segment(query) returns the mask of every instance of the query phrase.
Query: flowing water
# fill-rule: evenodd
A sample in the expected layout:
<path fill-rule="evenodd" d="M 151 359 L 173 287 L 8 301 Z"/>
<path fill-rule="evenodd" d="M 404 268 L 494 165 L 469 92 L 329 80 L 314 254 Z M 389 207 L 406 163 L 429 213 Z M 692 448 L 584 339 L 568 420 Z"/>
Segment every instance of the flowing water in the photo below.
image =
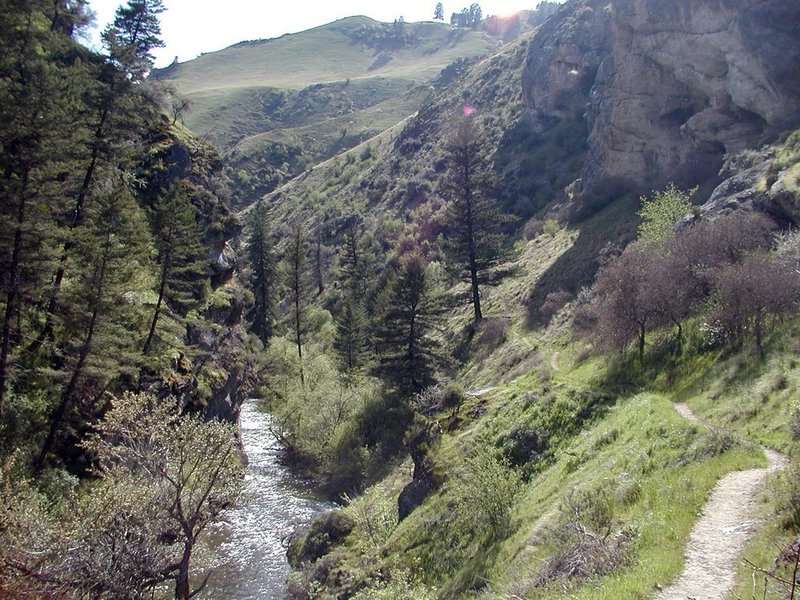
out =
<path fill-rule="evenodd" d="M 226 522 L 211 530 L 212 546 L 215 553 L 214 569 L 202 598 L 214 600 L 278 600 L 284 597 L 289 566 L 287 561 L 285 540 L 297 525 L 309 522 L 317 513 L 332 507 L 329 503 L 317 499 L 309 489 L 296 479 L 282 462 L 283 451 L 270 432 L 271 416 L 258 410 L 256 400 L 248 400 L 241 408 L 240 419 L 243 446 L 249 461 L 246 473 L 246 499 L 241 506 L 227 513 Z"/>

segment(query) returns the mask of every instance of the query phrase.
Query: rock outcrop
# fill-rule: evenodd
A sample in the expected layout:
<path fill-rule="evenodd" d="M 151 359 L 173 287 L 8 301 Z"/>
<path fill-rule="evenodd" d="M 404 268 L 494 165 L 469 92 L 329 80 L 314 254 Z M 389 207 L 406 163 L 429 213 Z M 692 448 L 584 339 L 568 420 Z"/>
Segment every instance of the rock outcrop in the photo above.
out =
<path fill-rule="evenodd" d="M 623 189 L 644 192 L 672 180 L 682 187 L 704 182 L 716 177 L 725 157 L 772 140 L 779 133 L 800 124 L 800 3 L 783 0 L 588 0 L 570 2 L 543 26 L 531 43 L 526 69 L 524 94 L 527 113 L 534 127 L 542 132 L 561 119 L 585 119 L 589 128 L 588 150 L 581 177 L 568 191 L 584 209 L 603 201 Z"/>

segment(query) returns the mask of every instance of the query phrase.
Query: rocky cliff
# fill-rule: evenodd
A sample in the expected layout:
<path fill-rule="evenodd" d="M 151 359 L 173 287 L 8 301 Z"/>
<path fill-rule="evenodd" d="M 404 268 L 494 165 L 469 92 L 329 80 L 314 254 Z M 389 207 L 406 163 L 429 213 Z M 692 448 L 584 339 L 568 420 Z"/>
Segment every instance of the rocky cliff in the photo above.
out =
<path fill-rule="evenodd" d="M 643 192 L 672 180 L 683 187 L 715 179 L 725 157 L 772 140 L 800 122 L 800 2 L 781 0 L 645 0 L 577 1 L 570 2 L 543 26 L 530 45 L 523 81 L 525 105 L 529 119 L 540 133 L 562 120 L 585 120 L 589 131 L 587 155 L 580 178 L 566 192 L 584 209 L 600 204 L 623 189 Z"/>

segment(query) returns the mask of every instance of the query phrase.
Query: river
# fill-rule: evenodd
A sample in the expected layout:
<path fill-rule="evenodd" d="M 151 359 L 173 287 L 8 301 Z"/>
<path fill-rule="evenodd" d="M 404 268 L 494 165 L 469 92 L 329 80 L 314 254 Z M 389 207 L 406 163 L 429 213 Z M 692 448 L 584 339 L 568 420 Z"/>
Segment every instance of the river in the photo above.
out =
<path fill-rule="evenodd" d="M 316 514 L 333 506 L 315 497 L 310 489 L 297 480 L 282 462 L 283 451 L 269 431 L 272 416 L 259 410 L 255 400 L 247 400 L 241 408 L 240 419 L 243 446 L 249 461 L 246 472 L 246 498 L 242 505 L 228 512 L 224 523 L 216 525 L 210 533 L 214 555 L 214 569 L 202 598 L 214 600 L 278 600 L 284 598 L 289 567 L 286 557 L 285 540 L 297 525 L 309 522 Z"/>

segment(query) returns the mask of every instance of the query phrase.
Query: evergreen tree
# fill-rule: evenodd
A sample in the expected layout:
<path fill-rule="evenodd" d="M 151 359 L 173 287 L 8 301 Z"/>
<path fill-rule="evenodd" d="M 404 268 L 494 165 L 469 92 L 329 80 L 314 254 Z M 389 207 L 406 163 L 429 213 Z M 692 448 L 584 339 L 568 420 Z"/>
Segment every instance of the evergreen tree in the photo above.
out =
<path fill-rule="evenodd" d="M 147 355 L 155 336 L 159 318 L 166 306 L 174 310 L 173 314 L 184 315 L 199 296 L 199 291 L 206 276 L 206 260 L 207 250 L 202 243 L 203 234 L 196 221 L 196 210 L 186 194 L 179 180 L 158 197 L 151 213 L 151 226 L 157 252 L 157 261 L 159 265 L 158 282 L 158 297 L 142 353 Z"/>
<path fill-rule="evenodd" d="M 127 7 L 118 7 L 114 23 L 101 34 L 106 53 L 96 70 L 93 87 L 85 90 L 86 102 L 85 117 L 88 121 L 89 135 L 85 143 L 87 152 L 81 167 L 74 166 L 74 170 L 82 173 L 82 179 L 73 196 L 73 202 L 66 219 L 68 231 L 51 288 L 44 325 L 31 350 L 35 351 L 47 339 L 52 338 L 55 318 L 60 309 L 59 298 L 69 259 L 76 246 L 73 238 L 83 222 L 86 205 L 91 199 L 96 183 L 104 169 L 111 170 L 129 165 L 138 146 L 130 142 L 141 134 L 146 122 L 153 119 L 160 111 L 158 104 L 149 94 L 143 80 L 153 63 L 152 49 L 162 46 L 158 16 L 164 10 L 161 0 L 131 0 Z"/>
<path fill-rule="evenodd" d="M 364 232 L 360 225 L 352 225 L 344 233 L 344 242 L 340 259 L 339 279 L 342 296 L 339 311 L 336 316 L 336 331 L 334 341 L 334 348 L 337 353 L 341 367 L 347 371 L 362 368 L 367 362 L 370 352 L 370 317 L 366 307 L 369 291 L 368 278 L 369 268 L 363 240 Z"/>
<path fill-rule="evenodd" d="M 418 393 L 432 383 L 436 368 L 444 363 L 440 344 L 431 335 L 437 327 L 445 310 L 440 298 L 431 287 L 425 261 L 418 253 L 402 257 L 392 280 L 387 290 L 385 310 L 381 316 L 377 337 L 378 362 L 377 374 L 390 383 L 402 394 Z"/>
<path fill-rule="evenodd" d="M 109 51 L 110 57 L 120 71 L 125 74 L 126 78 L 135 83 L 143 80 L 152 67 L 154 59 L 153 50 L 163 46 L 158 15 L 165 10 L 162 0 L 129 0 L 127 6 L 120 6 L 117 10 L 114 23 L 103 32 L 103 41 Z"/>
<path fill-rule="evenodd" d="M 359 369 L 365 365 L 369 356 L 369 319 L 362 301 L 352 297 L 348 297 L 344 301 L 336 320 L 336 329 L 333 346 L 337 353 L 341 367 L 346 371 L 353 371 Z"/>
<path fill-rule="evenodd" d="M 5 391 L 12 377 L 11 369 L 16 358 L 12 353 L 24 338 L 30 337 L 29 322 L 24 313 L 26 308 L 35 307 L 41 302 L 40 293 L 47 288 L 46 279 L 59 237 L 52 216 L 60 213 L 61 198 L 72 181 L 66 161 L 76 153 L 82 131 L 81 116 L 81 96 L 86 80 L 86 68 L 76 59 L 74 42 L 63 30 L 72 31 L 86 20 L 83 3 L 41 2 L 1 2 L 0 7 L 0 102 L 0 197 L 0 264 L 2 292 L 2 340 L 0 344 L 0 417 L 3 413 Z"/>
<path fill-rule="evenodd" d="M 314 277 L 318 296 L 323 294 L 325 287 L 324 279 L 325 265 L 325 254 L 322 242 L 322 225 L 318 224 L 316 231 L 315 238 L 314 265 Z"/>
<path fill-rule="evenodd" d="M 81 268 L 69 290 L 62 326 L 70 343 L 63 348 L 63 368 L 53 374 L 57 381 L 63 379 L 65 383 L 51 416 L 48 434 L 36 462 L 37 469 L 41 469 L 55 444 L 57 434 L 76 402 L 81 401 L 89 410 L 111 381 L 121 375 L 134 377 L 138 371 L 139 361 L 136 345 L 139 334 L 137 313 L 126 299 L 126 294 L 135 293 L 135 274 L 142 269 L 147 260 L 148 232 L 141 211 L 128 190 L 118 186 L 110 187 L 107 193 L 97 198 L 88 216 L 88 222 L 76 240 L 76 255 L 80 262 Z"/>
<path fill-rule="evenodd" d="M 369 270 L 366 253 L 363 245 L 364 234 L 363 227 L 352 226 L 344 234 L 344 244 L 340 261 L 340 270 L 339 277 L 346 294 L 354 298 L 366 299 L 367 294 Z"/>
<path fill-rule="evenodd" d="M 502 240 L 498 233 L 498 228 L 504 219 L 493 200 L 489 196 L 491 180 L 490 167 L 484 151 L 484 143 L 472 116 L 466 116 L 457 125 L 446 146 L 446 152 L 449 168 L 443 187 L 450 204 L 450 220 L 452 228 L 448 248 L 452 261 L 457 264 L 464 279 L 470 284 L 471 298 L 476 324 L 483 318 L 480 293 L 480 285 L 492 283 L 498 276 L 494 269 L 503 260 Z"/>
<path fill-rule="evenodd" d="M 482 21 L 483 17 L 482 14 L 482 10 L 479 4 L 473 2 L 469 9 L 469 24 L 474 30 L 478 27 Z"/>
<path fill-rule="evenodd" d="M 303 234 L 302 226 L 297 222 L 292 230 L 286 257 L 287 267 L 287 277 L 288 299 L 291 305 L 291 327 L 298 354 L 301 383 L 304 384 L 303 355 L 302 350 L 305 336 L 308 326 L 307 322 L 311 283 L 307 266 L 307 242 Z"/>
<path fill-rule="evenodd" d="M 249 272 L 247 276 L 248 285 L 254 296 L 254 304 L 248 315 L 251 323 L 251 330 L 266 344 L 274 333 L 275 305 L 275 291 L 278 283 L 276 262 L 268 222 L 267 208 L 264 201 L 260 199 L 252 212 L 248 226 L 248 235 L 246 245 L 246 252 L 249 264 Z"/>
<path fill-rule="evenodd" d="M 443 4 L 440 2 L 438 2 L 435 7 L 434 16 L 434 20 L 438 20 L 443 21 L 444 19 L 444 13 Z"/>

